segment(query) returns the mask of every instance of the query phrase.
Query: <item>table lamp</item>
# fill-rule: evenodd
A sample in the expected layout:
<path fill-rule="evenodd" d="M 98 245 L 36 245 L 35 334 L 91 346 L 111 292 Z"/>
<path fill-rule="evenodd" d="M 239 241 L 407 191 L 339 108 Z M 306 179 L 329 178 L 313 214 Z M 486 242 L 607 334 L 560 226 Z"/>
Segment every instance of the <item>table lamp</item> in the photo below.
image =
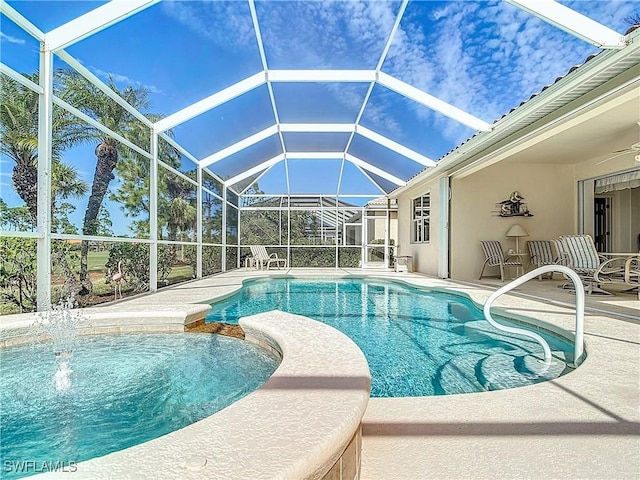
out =
<path fill-rule="evenodd" d="M 529 236 L 528 232 L 519 224 L 514 224 L 516 225 L 512 225 L 505 235 L 507 237 L 516 237 L 516 253 L 518 254 L 520 253 L 519 244 L 519 238 Z"/>

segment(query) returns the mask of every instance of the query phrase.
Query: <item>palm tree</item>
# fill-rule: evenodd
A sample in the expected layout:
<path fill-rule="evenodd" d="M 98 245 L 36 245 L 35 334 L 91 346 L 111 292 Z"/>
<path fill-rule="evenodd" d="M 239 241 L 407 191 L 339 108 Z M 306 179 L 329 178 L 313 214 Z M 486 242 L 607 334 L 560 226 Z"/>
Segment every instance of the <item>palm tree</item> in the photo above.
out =
<path fill-rule="evenodd" d="M 39 101 L 38 94 L 7 76 L 0 76 L 0 151 L 16 162 L 12 172 L 12 180 L 16 191 L 27 207 L 34 225 L 37 218 L 37 200 L 38 178 L 37 162 L 38 158 L 38 115 Z M 52 203 L 55 203 L 56 195 L 62 198 L 82 196 L 86 187 L 78 178 L 77 172 L 71 167 L 62 163 L 60 159 L 63 151 L 84 141 L 86 136 L 72 115 L 60 108 L 54 108 L 52 116 Z M 29 80 L 38 83 L 38 74 L 23 74 Z"/>
<path fill-rule="evenodd" d="M 162 198 L 158 201 L 164 205 L 162 209 L 164 213 L 161 218 L 167 227 L 168 240 L 188 240 L 189 231 L 193 232 L 193 228 L 195 224 L 197 215 L 197 209 L 195 205 L 195 196 L 190 184 L 180 177 L 171 174 L 164 176 L 166 184 L 162 186 Z"/>
<path fill-rule="evenodd" d="M 64 99 L 114 132 L 134 142 L 146 133 L 146 138 L 150 136 L 149 129 L 145 127 L 129 112 L 110 99 L 96 87 L 88 82 L 75 71 L 65 70 L 59 75 L 61 86 L 60 96 Z M 89 125 L 85 125 L 86 132 L 97 142 L 95 153 L 97 160 L 90 195 L 84 217 L 82 234 L 87 235 L 96 235 L 99 227 L 98 216 L 110 183 L 115 177 L 114 172 L 121 156 L 133 155 L 132 151 L 110 136 Z M 110 77 L 107 86 L 140 112 L 148 107 L 148 90 L 143 87 L 128 86 L 121 90 L 116 85 L 114 79 Z M 89 277 L 87 261 L 89 245 L 87 241 L 83 241 L 81 248 L 80 279 L 82 286 L 81 294 L 88 294 L 92 292 L 92 284 Z"/>
<path fill-rule="evenodd" d="M 12 159 L 15 163 L 12 173 L 12 179 L 15 190 L 27 207 L 32 226 L 37 224 L 38 190 L 38 117 L 39 101 L 38 94 L 7 76 L 0 76 L 0 152 Z M 73 116 L 61 108 L 54 108 L 52 114 L 52 153 L 51 212 L 55 216 L 57 200 L 82 196 L 86 191 L 86 184 L 78 178 L 77 170 L 61 161 L 63 151 L 86 140 L 84 131 Z M 66 287 L 72 293 L 78 290 L 77 281 L 67 261 L 66 254 L 62 251 L 53 249 L 53 260 L 60 266 L 64 274 Z M 34 83 L 38 83 L 38 74 L 22 74 Z"/>

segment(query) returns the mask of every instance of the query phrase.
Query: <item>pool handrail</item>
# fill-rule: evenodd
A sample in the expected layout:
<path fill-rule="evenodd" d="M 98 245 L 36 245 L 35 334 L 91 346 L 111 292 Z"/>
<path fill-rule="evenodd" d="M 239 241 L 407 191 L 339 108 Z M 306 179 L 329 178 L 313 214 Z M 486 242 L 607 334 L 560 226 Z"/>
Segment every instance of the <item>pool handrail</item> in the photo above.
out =
<path fill-rule="evenodd" d="M 497 323 L 492 317 L 490 312 L 491 306 L 496 299 L 503 294 L 536 277 L 545 273 L 558 272 L 569 277 L 575 286 L 576 308 L 575 334 L 574 347 L 574 364 L 576 367 L 580 364 L 584 349 L 583 341 L 584 333 L 584 319 L 585 297 L 584 287 L 581 279 L 573 270 L 568 267 L 560 265 L 545 265 L 522 275 L 494 292 L 486 301 L 483 309 L 486 320 L 493 326 L 498 329 L 512 333 L 520 334 L 534 339 L 541 345 L 544 351 L 544 361 L 548 363 L 551 359 L 551 351 L 549 345 L 541 336 L 534 332 L 527 330 L 514 327 L 510 327 Z"/>

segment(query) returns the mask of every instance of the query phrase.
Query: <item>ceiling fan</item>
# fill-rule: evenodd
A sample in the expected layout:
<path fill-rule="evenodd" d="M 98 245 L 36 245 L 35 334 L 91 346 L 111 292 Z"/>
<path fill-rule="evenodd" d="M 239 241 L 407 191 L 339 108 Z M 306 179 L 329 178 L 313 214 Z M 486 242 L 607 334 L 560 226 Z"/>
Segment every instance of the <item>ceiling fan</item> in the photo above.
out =
<path fill-rule="evenodd" d="M 611 156 L 597 163 L 596 165 L 600 165 L 620 156 L 630 153 L 634 153 L 636 154 L 634 159 L 636 162 L 640 162 L 640 142 L 631 145 L 629 148 L 612 152 Z"/>
<path fill-rule="evenodd" d="M 620 156 L 630 153 L 635 153 L 634 160 L 640 163 L 640 142 L 638 142 L 633 144 L 628 148 L 611 152 L 611 156 L 597 163 L 596 165 L 600 165 Z M 640 126 L 640 122 L 636 123 Z"/>

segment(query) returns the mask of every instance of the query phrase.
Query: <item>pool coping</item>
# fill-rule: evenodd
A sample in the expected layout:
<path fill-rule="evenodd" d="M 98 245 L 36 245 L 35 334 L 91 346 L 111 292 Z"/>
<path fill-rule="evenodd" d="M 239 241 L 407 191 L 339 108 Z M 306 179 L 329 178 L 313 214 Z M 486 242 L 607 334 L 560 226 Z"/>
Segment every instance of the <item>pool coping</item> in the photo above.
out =
<path fill-rule="evenodd" d="M 640 324 L 592 311 L 585 316 L 585 340 L 588 356 L 578 369 L 555 380 L 515 389 L 438 397 L 371 398 L 363 420 L 362 479 L 471 478 L 638 478 L 640 440 Z M 246 279 L 283 276 L 310 277 L 363 277 L 400 280 L 416 286 L 443 289 L 468 296 L 476 303 L 482 304 L 493 291 L 492 287 L 445 280 L 418 274 L 383 272 L 365 272 L 359 269 L 290 269 L 277 272 L 236 270 L 103 307 L 107 310 L 149 306 L 159 309 L 165 306 L 200 302 L 236 292 Z M 572 310 L 556 303 L 505 294 L 496 304 L 504 316 L 533 316 L 562 331 L 572 331 L 574 322 Z"/>
<path fill-rule="evenodd" d="M 370 375 L 365 357 L 352 340 L 332 327 L 304 317 L 275 310 L 243 318 L 239 321 L 249 340 L 280 352 L 283 358 L 275 372 L 261 387 L 213 415 L 171 433 L 138 445 L 77 464 L 73 478 L 190 479 L 268 478 L 321 479 L 336 465 L 355 436 L 359 435 L 361 422 L 369 399 Z M 354 455 L 348 467 L 359 473 L 359 455 Z M 46 473 L 37 478 L 60 478 L 65 473 Z M 291 392 L 295 392 L 295 403 L 291 399 Z M 338 468 L 348 468 L 346 463 Z"/>
<path fill-rule="evenodd" d="M 438 479 L 477 478 L 637 478 L 640 468 L 640 407 L 640 324 L 588 310 L 585 317 L 585 348 L 588 356 L 579 368 L 555 380 L 526 387 L 488 392 L 447 396 L 394 398 L 370 398 L 363 422 L 362 478 L 380 480 L 428 478 Z M 210 288 L 191 291 L 201 301 L 231 293 L 241 287 L 243 280 L 261 277 L 363 277 L 395 280 L 426 288 L 442 288 L 453 293 L 466 295 L 476 304 L 483 304 L 494 291 L 492 287 L 445 280 L 418 274 L 340 269 L 290 269 L 285 271 L 232 271 L 202 282 Z M 519 319 L 536 318 L 556 332 L 573 332 L 574 312 L 567 306 L 508 294 L 499 298 L 495 304 L 497 313 Z"/>
<path fill-rule="evenodd" d="M 163 305 L 163 309 L 149 304 L 145 305 L 130 305 L 117 307 L 103 308 L 97 307 L 73 310 L 79 314 L 78 335 L 135 332 L 184 332 L 186 326 L 204 319 L 211 306 L 200 304 L 185 304 Z M 30 313 L 0 316 L 0 348 L 4 348 L 33 342 L 38 339 L 34 336 L 34 326 L 36 322 L 46 322 L 48 318 L 44 313 L 41 318 L 38 314 Z"/>

